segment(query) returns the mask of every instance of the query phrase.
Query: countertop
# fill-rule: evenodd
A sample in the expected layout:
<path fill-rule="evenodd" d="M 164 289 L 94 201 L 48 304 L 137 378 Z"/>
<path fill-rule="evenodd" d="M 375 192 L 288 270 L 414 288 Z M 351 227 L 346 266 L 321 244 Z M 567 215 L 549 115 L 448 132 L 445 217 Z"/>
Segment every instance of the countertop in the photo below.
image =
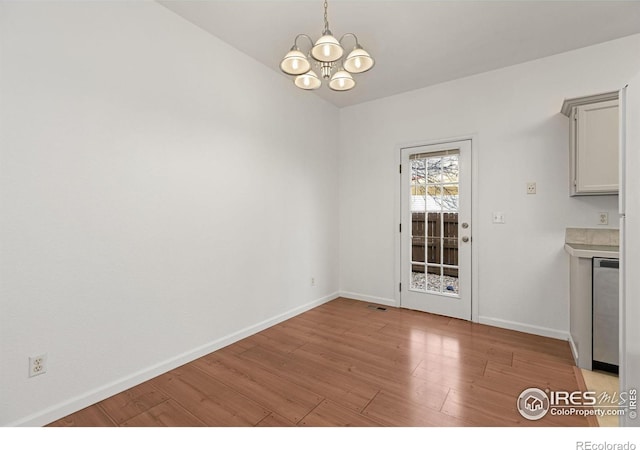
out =
<path fill-rule="evenodd" d="M 619 258 L 619 246 L 594 245 L 588 244 L 565 243 L 564 250 L 572 256 L 583 258 L 592 258 L 596 257 L 601 258 Z"/>

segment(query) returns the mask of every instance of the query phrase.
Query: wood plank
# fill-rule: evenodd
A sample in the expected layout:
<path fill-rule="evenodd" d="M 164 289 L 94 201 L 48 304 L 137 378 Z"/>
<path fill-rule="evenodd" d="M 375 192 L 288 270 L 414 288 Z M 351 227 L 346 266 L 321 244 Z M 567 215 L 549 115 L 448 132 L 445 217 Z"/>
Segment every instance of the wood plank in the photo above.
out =
<path fill-rule="evenodd" d="M 330 332 L 333 334 L 339 335 L 353 327 L 353 324 L 337 315 L 325 314 L 321 312 L 310 310 L 302 317 L 297 318 L 299 322 L 305 322 L 308 324 L 313 323 L 313 329 L 322 329 Z"/>
<path fill-rule="evenodd" d="M 270 348 L 277 351 L 290 353 L 294 351 L 305 343 L 304 336 L 300 336 L 300 332 L 297 336 L 292 336 L 291 331 L 275 326 L 258 334 L 251 336 L 250 341 L 255 345 L 259 345 L 266 348 Z"/>
<path fill-rule="evenodd" d="M 320 338 L 310 339 L 310 341 L 299 349 L 296 353 L 300 354 L 301 352 L 314 353 L 319 355 L 323 355 L 327 358 L 331 357 L 342 360 L 348 359 L 352 363 L 347 362 L 344 364 L 351 366 L 356 362 L 360 363 L 365 366 L 376 367 L 389 378 L 393 378 L 393 373 L 398 374 L 411 374 L 422 360 L 421 355 L 413 354 L 414 355 L 399 351 L 395 352 L 387 348 L 378 346 L 365 340 L 355 341 L 350 341 Z"/>
<path fill-rule="evenodd" d="M 452 356 L 457 356 L 463 354 L 471 356 L 475 355 L 485 358 L 491 348 L 496 354 L 494 341 L 484 335 L 477 336 L 456 335 L 454 331 L 437 328 L 412 328 L 390 324 L 381 329 L 379 333 L 373 334 L 369 337 L 382 345 L 392 345 L 397 349 L 409 352 L 428 352 Z"/>
<path fill-rule="evenodd" d="M 398 398 L 402 399 L 406 402 L 426 407 L 438 411 L 440 410 L 447 396 L 450 389 L 446 384 L 442 384 L 421 380 L 414 377 L 409 377 L 405 384 L 398 383 L 385 385 L 382 390 L 387 394 L 391 394 Z"/>
<path fill-rule="evenodd" d="M 113 419 L 116 424 L 121 424 L 134 417 L 170 399 L 167 395 L 155 388 L 153 384 L 149 383 L 143 383 L 105 400 L 99 403 L 103 410 Z"/>
<path fill-rule="evenodd" d="M 129 427 L 200 427 L 205 425 L 205 424 L 173 400 L 167 400 L 132 418 L 122 424 L 122 426 Z"/>
<path fill-rule="evenodd" d="M 116 426 L 116 423 L 96 404 L 83 409 L 49 424 L 50 427 L 111 427 Z"/>
<path fill-rule="evenodd" d="M 498 333 L 481 331 L 477 334 L 469 335 L 463 333 L 453 332 L 454 327 L 427 329 L 406 328 L 390 325 L 381 330 L 382 334 L 408 339 L 414 344 L 422 345 L 425 351 L 438 351 L 443 354 L 454 352 L 485 357 L 490 360 L 509 365 L 515 357 L 514 348 L 518 351 L 517 357 L 526 361 L 532 355 L 561 363 L 565 369 L 573 363 L 567 342 L 508 330 Z M 527 344 L 519 345 L 524 340 Z"/>
<path fill-rule="evenodd" d="M 313 310 L 312 311 L 327 315 L 324 318 L 330 322 L 340 321 L 345 328 L 350 329 L 357 327 L 368 326 L 380 328 L 387 323 L 386 315 L 389 307 L 378 305 L 372 305 L 362 302 L 358 305 L 350 305 L 346 306 L 331 302 Z M 373 309 L 369 306 L 381 308 L 386 308 L 384 310 Z M 307 318 L 313 318 L 311 315 Z"/>
<path fill-rule="evenodd" d="M 384 365 L 375 365 L 363 362 L 349 357 L 334 353 L 329 350 L 319 347 L 315 347 L 307 344 L 296 351 L 296 353 L 304 353 L 309 358 L 320 363 L 328 364 L 378 388 L 409 398 L 418 403 L 434 408 L 439 409 L 447 394 L 449 388 L 443 384 L 438 384 L 431 381 L 425 382 L 405 372 L 397 371 L 390 367 L 384 367 Z"/>
<path fill-rule="evenodd" d="M 442 412 L 458 418 L 466 420 L 478 426 L 499 426 L 503 427 L 510 426 L 541 425 L 541 422 L 533 423 L 522 417 L 516 408 L 517 396 L 506 394 L 485 388 L 474 384 L 451 390 L 442 408 Z"/>
<path fill-rule="evenodd" d="M 280 416 L 274 413 L 271 413 L 257 424 L 256 427 L 293 427 L 297 425 Z"/>
<path fill-rule="evenodd" d="M 446 414 L 418 403 L 412 402 L 403 397 L 390 393 L 381 390 L 363 411 L 362 414 L 375 420 L 386 426 L 412 427 L 419 426 L 423 427 L 428 426 L 442 427 L 451 426 L 472 426 L 472 423 Z"/>
<path fill-rule="evenodd" d="M 492 362 L 488 362 L 483 377 L 474 380 L 477 385 L 500 392 L 507 393 L 515 398 L 525 389 L 532 387 L 537 387 L 544 390 L 551 387 L 551 377 L 541 376 L 535 373 L 524 371 L 507 366 Z"/>
<path fill-rule="evenodd" d="M 224 347 L 225 350 L 234 353 L 240 353 L 249 349 L 256 345 L 251 341 L 249 337 Z"/>
<path fill-rule="evenodd" d="M 474 336 L 478 336 L 482 335 L 487 336 L 490 334 L 491 327 L 487 325 L 482 324 L 459 319 L 451 319 L 447 324 L 447 328 L 454 332 L 460 336 L 465 335 Z"/>
<path fill-rule="evenodd" d="M 488 361 L 480 358 L 466 357 L 459 357 L 455 358 L 446 356 L 440 356 L 425 354 L 425 358 L 419 365 L 413 373 L 413 376 L 429 382 L 441 384 L 452 387 L 456 387 L 462 384 L 467 384 L 483 377 L 484 371 Z"/>
<path fill-rule="evenodd" d="M 513 357 L 512 366 L 517 367 L 521 367 L 531 369 L 538 369 L 559 371 L 566 375 L 570 376 L 574 375 L 572 368 L 574 366 L 572 358 L 568 358 L 551 355 L 543 351 L 530 351 L 519 348 L 513 351 Z"/>
<path fill-rule="evenodd" d="M 400 368 L 387 358 L 373 354 L 374 350 L 370 352 L 362 352 L 355 348 L 332 343 L 321 345 L 309 343 L 296 350 L 295 354 L 303 354 L 317 362 L 329 365 L 364 380 L 381 389 L 403 391 L 409 386 L 423 383 L 410 375 L 410 367 Z M 469 358 L 461 361 L 456 358 L 444 358 L 424 353 L 423 357 L 430 361 L 436 371 L 438 367 L 446 366 L 453 371 L 464 369 L 467 365 L 473 366 L 475 375 L 481 375 L 485 364 L 485 360 Z M 451 380 L 451 372 L 447 370 L 440 384 L 446 386 L 446 381 Z M 425 364 L 425 359 L 418 364 Z M 433 383 L 432 378 L 427 379 Z M 441 369 L 438 373 L 444 373 Z"/>
<path fill-rule="evenodd" d="M 540 389 L 563 390 L 575 390 L 579 388 L 574 378 L 560 372 L 555 372 L 553 368 L 546 368 L 535 367 L 533 370 L 530 366 L 522 367 L 517 367 L 505 366 L 497 363 L 489 362 L 485 371 L 483 378 L 478 380 L 478 383 L 488 388 L 513 395 L 517 395 L 525 389 L 531 387 L 536 387 Z"/>
<path fill-rule="evenodd" d="M 267 416 L 270 412 L 256 402 L 238 393 L 191 365 L 185 365 L 153 380 L 153 384 L 163 391 L 187 410 L 209 426 L 250 426 L 254 425 Z"/>
<path fill-rule="evenodd" d="M 500 345 L 511 347 L 516 347 L 520 350 L 527 351 L 531 351 L 543 355 L 555 356 L 564 359 L 568 361 L 572 360 L 571 355 L 571 351 L 568 342 L 556 339 L 524 333 L 512 330 L 505 329 L 494 327 L 490 327 L 489 336 L 497 340 Z"/>
<path fill-rule="evenodd" d="M 193 365 L 237 392 L 256 401 L 267 409 L 278 414 L 291 422 L 296 423 L 322 401 L 323 397 L 245 360 L 236 357 L 216 353 L 195 361 Z"/>
<path fill-rule="evenodd" d="M 483 333 L 478 336 L 457 335 L 452 329 L 444 330 L 439 328 L 433 329 L 415 329 L 399 326 L 389 325 L 380 330 L 381 335 L 397 337 L 405 342 L 404 346 L 410 348 L 414 351 L 423 351 L 452 357 L 466 355 L 484 358 L 506 364 L 510 364 L 513 357 L 513 352 L 500 346 L 499 342 Z"/>
<path fill-rule="evenodd" d="M 326 400 L 302 419 L 299 423 L 300 426 L 313 427 L 379 427 L 381 424 L 363 415 L 339 405 L 336 403 Z"/>
<path fill-rule="evenodd" d="M 372 354 L 366 354 L 363 356 L 358 350 L 348 346 L 332 345 L 328 342 L 325 346 L 313 343 L 309 343 L 298 349 L 295 353 L 320 364 L 330 365 L 341 372 L 352 375 L 371 384 L 379 389 L 388 383 L 408 380 L 411 374 L 410 367 L 400 367 L 393 362 Z"/>
<path fill-rule="evenodd" d="M 277 375 L 349 408 L 359 411 L 367 404 L 377 391 L 376 387 L 366 383 L 359 382 L 355 378 L 341 373 L 330 366 L 324 366 L 299 356 L 279 354 L 263 348 L 256 347 L 241 354 L 240 357 L 257 364 Z"/>

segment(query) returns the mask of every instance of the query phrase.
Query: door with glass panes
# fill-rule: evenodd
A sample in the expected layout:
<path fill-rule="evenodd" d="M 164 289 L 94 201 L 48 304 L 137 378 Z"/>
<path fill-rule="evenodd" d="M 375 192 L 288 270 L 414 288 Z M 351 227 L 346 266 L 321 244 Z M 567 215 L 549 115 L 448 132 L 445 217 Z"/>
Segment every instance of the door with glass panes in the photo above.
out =
<path fill-rule="evenodd" d="M 467 320 L 471 319 L 471 140 L 406 148 L 401 149 L 401 190 L 402 194 L 401 223 L 401 307 L 423 311 Z"/>

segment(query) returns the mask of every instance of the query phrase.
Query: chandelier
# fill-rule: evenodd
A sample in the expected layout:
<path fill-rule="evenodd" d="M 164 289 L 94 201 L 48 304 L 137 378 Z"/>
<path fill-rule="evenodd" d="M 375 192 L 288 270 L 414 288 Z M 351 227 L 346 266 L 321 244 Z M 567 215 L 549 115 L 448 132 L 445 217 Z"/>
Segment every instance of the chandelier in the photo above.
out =
<path fill-rule="evenodd" d="M 311 37 L 306 34 L 298 34 L 294 40 L 294 44 L 280 63 L 280 67 L 283 72 L 289 75 L 295 76 L 294 83 L 297 87 L 306 90 L 312 90 L 317 89 L 321 86 L 322 82 L 312 67 L 312 63 L 319 69 L 322 77 L 327 80 L 330 88 L 336 91 L 346 91 L 352 89 L 356 83 L 352 75 L 365 72 L 373 67 L 374 61 L 367 51 L 360 46 L 357 36 L 352 33 L 346 33 L 338 40 L 334 37 L 329 29 L 327 15 L 328 3 L 324 0 L 324 29 L 321 37 L 314 43 Z M 341 42 L 348 37 L 355 39 L 355 48 L 344 58 L 345 51 Z M 306 55 L 298 48 L 298 38 L 307 38 L 311 45 L 310 52 Z"/>

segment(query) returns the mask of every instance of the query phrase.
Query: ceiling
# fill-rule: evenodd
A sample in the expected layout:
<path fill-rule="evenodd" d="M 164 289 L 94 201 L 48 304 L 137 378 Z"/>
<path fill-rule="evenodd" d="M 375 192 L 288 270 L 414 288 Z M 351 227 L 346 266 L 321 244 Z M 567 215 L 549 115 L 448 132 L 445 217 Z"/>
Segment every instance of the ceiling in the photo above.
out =
<path fill-rule="evenodd" d="M 349 92 L 333 92 L 325 85 L 312 93 L 302 91 L 301 95 L 318 95 L 340 108 L 515 64 L 611 40 L 640 32 L 640 1 L 424 1 L 330 0 L 328 17 L 331 31 L 338 37 L 348 32 L 356 33 L 360 43 L 377 61 L 372 71 L 355 76 L 358 85 Z M 279 69 L 279 62 L 292 45 L 296 34 L 305 33 L 317 40 L 323 28 L 323 0 L 259 0 L 159 0 L 162 5 L 286 77 Z"/>

